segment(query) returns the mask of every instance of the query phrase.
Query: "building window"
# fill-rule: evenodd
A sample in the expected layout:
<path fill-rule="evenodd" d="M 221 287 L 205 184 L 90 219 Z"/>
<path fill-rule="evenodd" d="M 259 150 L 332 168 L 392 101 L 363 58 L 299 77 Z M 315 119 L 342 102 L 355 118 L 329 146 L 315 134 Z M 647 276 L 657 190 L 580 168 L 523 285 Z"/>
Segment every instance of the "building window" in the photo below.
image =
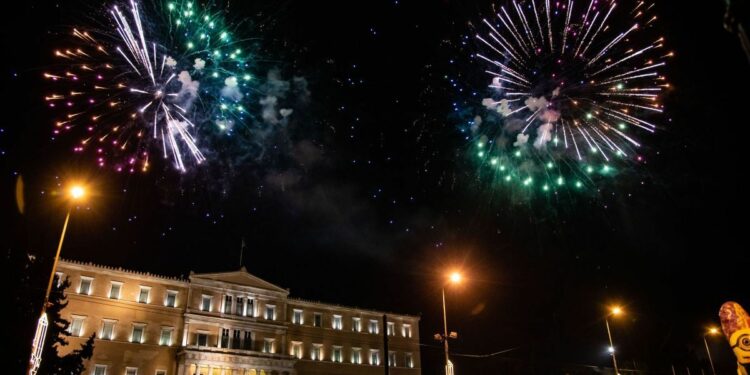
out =
<path fill-rule="evenodd" d="M 156 370 L 155 375 L 167 375 L 167 371 L 165 370 Z"/>
<path fill-rule="evenodd" d="M 275 306 L 273 305 L 266 305 L 265 315 L 265 319 L 270 320 L 275 320 L 276 316 Z"/>
<path fill-rule="evenodd" d="M 168 307 L 176 307 L 176 302 L 177 294 L 178 292 L 174 290 L 167 290 L 165 302 L 165 306 Z"/>
<path fill-rule="evenodd" d="M 245 331 L 244 336 L 244 338 L 242 348 L 245 350 L 252 350 L 252 335 L 250 331 Z"/>
<path fill-rule="evenodd" d="M 380 359 L 379 350 L 370 350 L 370 365 L 376 365 L 376 366 L 380 364 Z"/>
<path fill-rule="evenodd" d="M 302 317 L 303 311 L 300 309 L 295 309 L 293 310 L 292 319 L 292 323 L 295 324 L 303 324 Z"/>
<path fill-rule="evenodd" d="M 370 320 L 369 323 L 368 332 L 371 334 L 378 334 L 379 332 L 379 328 L 378 321 L 376 320 Z"/>
<path fill-rule="evenodd" d="M 243 316 L 244 314 L 244 299 L 241 297 L 237 297 L 236 300 L 236 310 L 235 314 L 239 316 Z"/>
<path fill-rule="evenodd" d="M 390 351 L 388 357 L 389 361 L 389 365 L 390 367 L 394 367 L 397 365 L 396 358 L 396 352 L 394 351 Z"/>
<path fill-rule="evenodd" d="M 391 336 L 395 336 L 395 323 L 393 322 L 387 322 L 387 335 Z"/>
<path fill-rule="evenodd" d="M 246 313 L 245 315 L 247 316 L 248 315 L 252 317 L 254 317 L 256 316 L 255 312 L 255 308 L 254 299 L 248 298 L 247 302 Z"/>
<path fill-rule="evenodd" d="M 352 363 L 357 364 L 361 364 L 362 362 L 361 348 L 354 347 L 353 349 L 352 347 Z"/>
<path fill-rule="evenodd" d="M 229 329 L 225 328 L 221 328 L 221 334 L 220 347 L 223 348 L 228 348 L 229 346 Z"/>
<path fill-rule="evenodd" d="M 323 345 L 321 344 L 313 344 L 312 350 L 311 353 L 311 359 L 313 360 L 317 360 L 319 361 L 323 359 Z"/>
<path fill-rule="evenodd" d="M 241 347 L 241 331 L 236 329 L 234 331 L 233 329 L 233 334 L 232 338 L 231 347 L 234 349 L 240 349 Z"/>
<path fill-rule="evenodd" d="M 196 345 L 199 346 L 204 346 L 202 347 L 208 346 L 208 334 L 204 332 L 198 332 L 196 335 Z"/>
<path fill-rule="evenodd" d="M 322 325 L 322 314 L 317 312 L 315 314 L 314 312 L 314 317 L 313 326 L 316 327 L 321 327 Z"/>
<path fill-rule="evenodd" d="M 403 324 L 402 329 L 402 331 L 403 337 L 410 338 L 412 337 L 412 332 L 411 325 L 409 324 Z"/>
<path fill-rule="evenodd" d="M 333 315 L 332 325 L 333 329 L 337 330 L 341 330 L 343 326 L 342 321 L 342 316 L 340 315 Z"/>
<path fill-rule="evenodd" d="M 230 314 L 232 310 L 232 296 L 226 295 L 225 298 L 224 302 L 223 311 L 222 312 L 226 314 Z"/>
<path fill-rule="evenodd" d="M 301 359 L 303 354 L 302 342 L 294 341 L 292 341 L 291 350 L 291 355 L 299 359 Z"/>
<path fill-rule="evenodd" d="M 149 303 L 149 299 L 151 288 L 152 287 L 145 286 L 141 286 L 138 298 L 138 302 L 141 303 Z"/>
<path fill-rule="evenodd" d="M 333 346 L 332 351 L 332 361 L 337 363 L 341 363 L 343 359 L 342 358 L 342 347 L 340 346 Z"/>
<path fill-rule="evenodd" d="M 413 358 L 412 353 L 405 353 L 405 367 L 409 368 L 413 368 L 414 366 Z"/>
<path fill-rule="evenodd" d="M 101 365 L 97 364 L 94 368 L 93 375 L 106 375 L 106 371 L 107 367 L 106 365 Z"/>
<path fill-rule="evenodd" d="M 75 315 L 71 316 L 71 320 L 72 320 L 68 330 L 70 334 L 70 335 L 78 337 L 82 336 L 83 332 L 83 326 L 85 318 L 84 316 L 78 316 Z"/>
<path fill-rule="evenodd" d="M 263 352 L 266 353 L 275 353 L 275 344 L 274 346 L 275 339 L 269 338 L 265 338 L 264 341 Z"/>
<path fill-rule="evenodd" d="M 112 340 L 114 337 L 114 328 L 116 321 L 112 320 L 103 320 L 102 328 L 100 336 L 100 339 L 108 340 Z"/>
<path fill-rule="evenodd" d="M 137 368 L 131 367 L 127 367 L 125 373 L 125 375 L 137 375 Z"/>
<path fill-rule="evenodd" d="M 357 332 L 361 332 L 361 318 L 357 317 L 353 317 L 355 318 L 352 318 L 352 331 Z"/>
<path fill-rule="evenodd" d="M 90 295 L 91 293 L 93 278 L 84 276 L 82 276 L 80 282 L 78 292 L 79 294 Z"/>
<path fill-rule="evenodd" d="M 110 289 L 109 296 L 110 299 L 120 299 L 121 293 L 122 283 L 120 282 L 116 282 L 112 281 Z"/>
<path fill-rule="evenodd" d="M 202 295 L 201 306 L 201 310 L 204 311 L 209 312 L 211 311 L 212 297 L 209 295 Z"/>
<path fill-rule="evenodd" d="M 132 330 L 131 339 L 130 341 L 134 343 L 143 343 L 144 339 L 145 324 L 134 324 Z"/>
<path fill-rule="evenodd" d="M 172 343 L 172 338 L 173 328 L 169 327 L 163 327 L 161 331 L 159 343 L 159 345 L 170 346 Z"/>
<path fill-rule="evenodd" d="M 58 288 L 61 284 L 63 279 L 64 274 L 61 272 L 55 272 L 55 283 Z"/>

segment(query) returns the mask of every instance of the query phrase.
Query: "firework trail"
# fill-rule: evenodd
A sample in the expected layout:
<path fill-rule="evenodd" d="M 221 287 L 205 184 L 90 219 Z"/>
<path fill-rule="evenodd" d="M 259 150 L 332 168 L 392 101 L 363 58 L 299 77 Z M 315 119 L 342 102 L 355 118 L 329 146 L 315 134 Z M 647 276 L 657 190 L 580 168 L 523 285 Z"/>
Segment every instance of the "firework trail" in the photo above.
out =
<path fill-rule="evenodd" d="M 92 149 L 98 165 L 104 167 L 111 164 L 117 171 L 148 171 L 153 153 L 171 161 L 177 170 L 184 172 L 192 165 L 198 165 L 206 160 L 197 138 L 200 129 L 210 124 L 219 132 L 231 133 L 235 124 L 242 123 L 248 115 L 243 99 L 247 100 L 254 77 L 248 72 L 252 55 L 241 48 L 242 41 L 236 38 L 221 16 L 221 11 L 212 12 L 211 7 L 201 8 L 191 1 L 180 1 L 157 5 L 151 12 L 145 12 L 140 2 L 132 0 L 128 3 L 113 5 L 107 9 L 106 18 L 109 27 L 78 27 L 73 29 L 64 47 L 54 50 L 54 56 L 60 61 L 59 68 L 43 75 L 52 82 L 53 91 L 44 97 L 49 107 L 62 112 L 55 123 L 54 136 L 71 131 L 85 134 L 74 147 L 75 153 Z"/>
<path fill-rule="evenodd" d="M 476 126 L 475 147 L 480 158 L 504 181 L 517 182 L 526 187 L 539 186 L 546 192 L 567 186 L 581 188 L 596 175 L 614 175 L 616 161 L 639 160 L 638 149 L 641 145 L 637 137 L 639 133 L 653 133 L 658 127 L 649 117 L 662 114 L 664 109 L 659 99 L 670 86 L 661 72 L 672 53 L 663 51 L 664 38 L 649 36 L 657 17 L 652 13 L 655 5 L 639 0 L 630 6 L 624 6 L 613 0 L 529 0 L 523 1 L 512 0 L 496 10 L 494 18 L 482 20 L 482 29 L 475 37 L 481 50 L 472 56 L 484 64 L 490 77 L 492 96 L 483 100 L 484 107 L 503 118 L 497 126 Z"/>

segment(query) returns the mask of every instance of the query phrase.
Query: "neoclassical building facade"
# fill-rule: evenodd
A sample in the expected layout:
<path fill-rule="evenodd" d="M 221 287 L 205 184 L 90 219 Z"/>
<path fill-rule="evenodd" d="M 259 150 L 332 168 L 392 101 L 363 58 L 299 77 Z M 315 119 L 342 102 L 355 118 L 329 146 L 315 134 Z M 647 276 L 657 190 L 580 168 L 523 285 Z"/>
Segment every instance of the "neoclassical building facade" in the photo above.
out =
<path fill-rule="evenodd" d="M 237 271 L 197 274 L 191 272 L 187 280 L 62 259 L 57 270 L 58 279 L 69 278 L 68 303 L 62 316 L 71 322 L 69 350 L 76 347 L 94 332 L 96 336 L 94 355 L 87 365 L 87 374 L 98 375 L 331 375 L 384 374 L 386 360 L 392 375 L 421 375 L 419 344 L 419 317 L 381 312 L 292 298 L 287 290 L 249 274 L 244 267 Z M 388 350 L 384 349 L 385 336 L 388 341 Z"/>

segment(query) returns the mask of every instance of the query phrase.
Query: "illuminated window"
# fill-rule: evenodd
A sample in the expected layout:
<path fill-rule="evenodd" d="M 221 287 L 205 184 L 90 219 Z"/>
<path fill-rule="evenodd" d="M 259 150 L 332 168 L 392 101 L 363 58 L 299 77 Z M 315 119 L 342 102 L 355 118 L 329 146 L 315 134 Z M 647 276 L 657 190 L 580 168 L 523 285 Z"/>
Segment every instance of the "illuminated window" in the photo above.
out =
<path fill-rule="evenodd" d="M 84 276 L 81 276 L 81 278 L 79 286 L 78 293 L 86 295 L 90 295 L 91 293 L 93 278 Z"/>
<path fill-rule="evenodd" d="M 341 330 L 343 325 L 342 322 L 342 316 L 340 315 L 333 315 L 332 325 L 333 329 L 337 330 Z"/>
<path fill-rule="evenodd" d="M 145 324 L 133 324 L 132 332 L 131 335 L 131 339 L 130 341 L 134 343 L 143 343 L 144 339 Z"/>
<path fill-rule="evenodd" d="M 94 368 L 93 375 L 106 375 L 106 371 L 107 367 L 106 365 L 101 365 L 97 364 Z"/>
<path fill-rule="evenodd" d="M 332 351 L 332 361 L 337 363 L 341 363 L 343 359 L 342 358 L 342 347 L 340 346 L 333 346 Z"/>
<path fill-rule="evenodd" d="M 240 349 L 241 347 L 241 337 L 242 333 L 241 330 L 239 330 L 235 329 L 234 331 L 233 329 L 233 334 L 232 338 L 231 347 L 234 349 Z"/>
<path fill-rule="evenodd" d="M 163 327 L 161 331 L 159 343 L 159 345 L 170 346 L 172 343 L 172 334 L 174 330 L 173 328 L 169 327 Z"/>
<path fill-rule="evenodd" d="M 370 365 L 379 365 L 380 363 L 380 359 L 379 350 L 370 350 Z"/>
<path fill-rule="evenodd" d="M 322 325 L 322 314 L 317 312 L 315 314 L 314 312 L 314 317 L 313 326 L 316 327 L 321 327 Z"/>
<path fill-rule="evenodd" d="M 249 297 L 247 301 L 246 314 L 248 316 L 254 317 L 256 316 L 255 312 L 255 308 L 254 299 L 250 298 Z"/>
<path fill-rule="evenodd" d="M 362 362 L 361 348 L 354 347 L 353 349 L 352 347 L 352 363 L 357 364 L 361 364 Z"/>
<path fill-rule="evenodd" d="M 397 363 L 396 362 L 396 352 L 394 351 L 389 351 L 388 358 L 390 367 L 395 367 Z"/>
<path fill-rule="evenodd" d="M 235 314 L 239 316 L 243 316 L 244 314 L 244 299 L 241 297 L 237 297 L 236 300 L 236 309 Z"/>
<path fill-rule="evenodd" d="M 64 274 L 61 272 L 55 272 L 55 284 L 58 288 L 60 286 L 63 280 Z"/>
<path fill-rule="evenodd" d="M 405 353 L 405 367 L 409 368 L 413 368 L 414 367 L 414 363 L 412 353 Z"/>
<path fill-rule="evenodd" d="M 270 320 L 275 320 L 276 316 L 276 310 L 274 305 L 266 305 L 265 315 L 265 319 Z"/>
<path fill-rule="evenodd" d="M 311 354 L 311 359 L 313 360 L 317 360 L 319 361 L 323 359 L 323 348 L 322 344 L 313 344 Z"/>
<path fill-rule="evenodd" d="M 196 345 L 199 346 L 204 346 L 202 347 L 208 346 L 208 334 L 204 332 L 199 332 L 197 333 L 196 334 Z"/>
<path fill-rule="evenodd" d="M 402 329 L 402 333 L 403 337 L 410 338 L 412 337 L 412 332 L 411 325 L 409 324 L 403 324 Z"/>
<path fill-rule="evenodd" d="M 211 311 L 212 297 L 213 296 L 207 295 L 202 295 L 201 304 L 201 310 L 204 311 L 209 312 Z"/>
<path fill-rule="evenodd" d="M 244 339 L 242 347 L 245 350 L 252 350 L 252 333 L 249 331 L 245 331 L 244 334 Z"/>
<path fill-rule="evenodd" d="M 370 320 L 369 323 L 369 327 L 368 332 L 372 334 L 378 334 L 379 332 L 379 328 L 378 321 L 376 320 Z"/>
<path fill-rule="evenodd" d="M 293 340 L 292 345 L 291 355 L 299 359 L 301 359 L 303 354 L 303 351 L 302 342 L 294 341 Z"/>
<path fill-rule="evenodd" d="M 223 313 L 228 314 L 230 314 L 232 310 L 232 296 L 226 294 L 224 302 L 224 306 Z"/>
<path fill-rule="evenodd" d="M 137 368 L 131 367 L 127 367 L 126 370 L 125 375 L 137 375 Z"/>
<path fill-rule="evenodd" d="M 387 322 L 387 335 L 391 336 L 395 336 L 395 323 L 393 322 Z"/>
<path fill-rule="evenodd" d="M 293 310 L 292 319 L 292 323 L 295 324 L 303 324 L 302 317 L 303 311 L 300 309 L 295 309 Z"/>
<path fill-rule="evenodd" d="M 229 329 L 225 328 L 221 328 L 221 336 L 220 347 L 223 348 L 228 348 L 229 346 Z"/>
<path fill-rule="evenodd" d="M 108 340 L 112 340 L 114 337 L 114 329 L 116 321 L 114 320 L 103 320 L 102 328 L 100 336 L 100 339 Z"/>
<path fill-rule="evenodd" d="M 263 352 L 266 353 L 275 353 L 275 344 L 274 346 L 275 339 L 269 338 L 265 338 L 264 341 Z"/>
<path fill-rule="evenodd" d="M 357 317 L 353 317 L 355 318 L 352 318 L 352 331 L 357 332 L 361 332 L 361 318 Z"/>
<path fill-rule="evenodd" d="M 178 292 L 174 290 L 167 290 L 165 301 L 165 306 L 170 307 L 176 307 L 176 302 L 177 294 Z"/>
<path fill-rule="evenodd" d="M 112 299 L 120 299 L 121 293 L 122 284 L 123 283 L 114 281 L 110 283 L 112 284 L 111 285 L 109 293 L 109 298 Z"/>
<path fill-rule="evenodd" d="M 151 288 L 152 287 L 145 286 L 141 286 L 138 298 L 138 302 L 141 303 L 149 303 L 149 299 Z"/>
<path fill-rule="evenodd" d="M 73 336 L 79 337 L 82 336 L 83 332 L 83 326 L 85 318 L 84 316 L 79 316 L 73 315 L 71 318 L 71 323 L 69 327 L 69 333 Z"/>

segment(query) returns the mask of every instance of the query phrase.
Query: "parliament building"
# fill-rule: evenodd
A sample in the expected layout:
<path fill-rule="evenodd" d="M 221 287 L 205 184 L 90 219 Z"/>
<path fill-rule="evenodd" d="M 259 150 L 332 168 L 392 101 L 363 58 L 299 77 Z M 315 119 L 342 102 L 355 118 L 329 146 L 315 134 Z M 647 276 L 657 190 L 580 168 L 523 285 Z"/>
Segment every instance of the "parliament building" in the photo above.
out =
<path fill-rule="evenodd" d="M 94 332 L 96 336 L 94 353 L 87 365 L 87 375 L 354 375 L 384 374 L 386 360 L 392 375 L 420 375 L 419 316 L 400 315 L 299 299 L 289 296 L 289 291 L 248 273 L 244 267 L 236 271 L 213 273 L 190 273 L 188 280 L 74 261 L 61 260 L 57 269 L 58 280 L 69 278 L 71 285 L 67 292 L 69 305 L 63 310 L 63 317 L 70 322 L 70 345 L 64 349 L 75 348 Z M 384 350 L 384 336 L 389 346 Z"/>

